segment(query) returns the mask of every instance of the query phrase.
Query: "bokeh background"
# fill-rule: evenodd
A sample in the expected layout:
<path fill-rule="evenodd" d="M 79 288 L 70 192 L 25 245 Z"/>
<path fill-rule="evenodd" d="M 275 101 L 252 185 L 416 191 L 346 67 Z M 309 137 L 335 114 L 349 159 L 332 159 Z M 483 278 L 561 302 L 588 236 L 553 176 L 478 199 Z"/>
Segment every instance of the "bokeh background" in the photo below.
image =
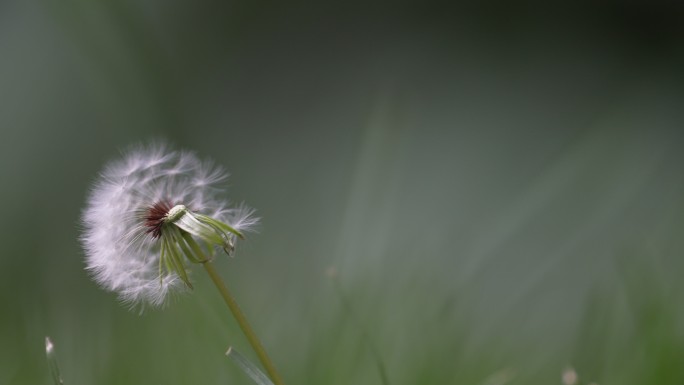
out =
<path fill-rule="evenodd" d="M 199 270 L 193 275 L 197 288 L 162 311 L 130 312 L 87 277 L 79 244 L 79 218 L 88 189 L 102 165 L 132 143 L 161 138 L 225 165 L 232 173 L 228 198 L 254 206 L 263 220 L 258 232 L 241 244 L 236 259 L 221 259 L 217 264 L 289 384 L 684 384 L 684 297 L 681 277 L 684 270 L 684 14 L 679 7 L 586 5 L 569 8 L 526 7 L 496 1 L 476 6 L 448 6 L 444 3 L 348 3 L 329 5 L 311 3 L 45 0 L 0 1 L 0 384 L 51 384 L 44 352 L 44 336 L 52 337 L 66 384 L 250 384 L 250 380 L 223 355 L 229 344 L 254 357 L 215 289 Z"/>

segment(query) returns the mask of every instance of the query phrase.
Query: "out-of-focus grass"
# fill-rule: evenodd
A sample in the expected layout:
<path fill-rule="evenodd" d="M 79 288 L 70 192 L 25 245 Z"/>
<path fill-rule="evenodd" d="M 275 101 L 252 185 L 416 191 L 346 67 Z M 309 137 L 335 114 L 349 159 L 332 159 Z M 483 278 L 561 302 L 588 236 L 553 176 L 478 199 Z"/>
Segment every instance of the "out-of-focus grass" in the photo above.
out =
<path fill-rule="evenodd" d="M 662 284 L 652 272 L 650 266 L 632 262 L 623 267 L 623 291 L 608 293 L 602 292 L 591 295 L 578 335 L 576 346 L 571 358 L 584 383 L 644 383 L 675 384 L 683 382 L 684 371 L 680 364 L 684 358 L 684 340 L 681 330 L 682 321 L 680 309 L 671 305 L 677 301 L 670 297 L 675 293 L 668 294 L 662 290 Z"/>

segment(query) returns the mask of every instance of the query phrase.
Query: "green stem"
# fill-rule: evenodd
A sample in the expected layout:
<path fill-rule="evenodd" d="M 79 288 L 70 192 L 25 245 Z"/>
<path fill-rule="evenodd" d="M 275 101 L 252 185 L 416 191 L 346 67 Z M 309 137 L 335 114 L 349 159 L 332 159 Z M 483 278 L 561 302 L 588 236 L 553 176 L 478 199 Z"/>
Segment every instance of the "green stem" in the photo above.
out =
<path fill-rule="evenodd" d="M 232 313 L 249 342 L 256 353 L 260 361 L 273 381 L 275 385 L 284 385 L 282 380 L 276 369 L 249 323 L 234 298 L 210 261 L 203 263 L 207 272 L 221 294 L 225 302 L 230 309 Z"/>

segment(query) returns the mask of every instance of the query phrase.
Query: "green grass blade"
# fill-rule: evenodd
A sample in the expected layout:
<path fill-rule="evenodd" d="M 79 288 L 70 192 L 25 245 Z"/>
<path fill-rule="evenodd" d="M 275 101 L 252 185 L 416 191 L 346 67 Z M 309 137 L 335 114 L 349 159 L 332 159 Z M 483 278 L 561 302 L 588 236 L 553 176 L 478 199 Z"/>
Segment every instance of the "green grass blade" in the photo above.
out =
<path fill-rule="evenodd" d="M 61 376 L 54 349 L 54 345 L 51 340 L 47 335 L 45 339 L 46 356 L 50 372 L 54 382 L 57 385 L 64 385 L 64 383 Z"/>
<path fill-rule="evenodd" d="M 360 333 L 372 356 L 378 370 L 382 385 L 390 385 L 389 378 L 383 358 L 371 335 L 361 324 L 358 320 L 355 314 L 352 302 L 345 294 L 337 277 L 334 268 L 331 272 L 330 277 L 332 280 L 334 288 L 341 301 L 344 314 L 357 323 Z"/>
<path fill-rule="evenodd" d="M 273 385 L 273 382 L 255 365 L 251 362 L 245 357 L 232 347 L 229 347 L 228 352 L 227 350 L 226 355 L 234 362 L 258 385 Z"/>

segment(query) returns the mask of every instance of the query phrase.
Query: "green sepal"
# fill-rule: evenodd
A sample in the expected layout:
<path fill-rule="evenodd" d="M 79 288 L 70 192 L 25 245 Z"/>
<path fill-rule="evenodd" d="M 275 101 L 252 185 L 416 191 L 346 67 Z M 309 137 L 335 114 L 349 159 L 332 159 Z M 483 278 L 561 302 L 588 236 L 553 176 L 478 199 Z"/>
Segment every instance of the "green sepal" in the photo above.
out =
<path fill-rule="evenodd" d="M 164 270 L 167 274 L 176 273 L 189 288 L 193 288 L 188 276 L 184 262 L 184 255 L 190 262 L 198 264 L 210 261 L 214 255 L 214 246 L 220 246 L 229 256 L 233 254 L 235 237 L 244 238 L 243 234 L 231 226 L 225 223 L 205 215 L 192 212 L 182 205 L 177 205 L 171 209 L 163 225 L 161 233 L 161 247 L 159 265 L 160 284 L 164 276 Z M 206 247 L 206 252 L 198 243 L 199 239 Z"/>
<path fill-rule="evenodd" d="M 203 251 L 201 247 L 189 233 L 181 231 L 182 236 L 187 245 L 188 245 L 197 256 L 202 256 L 204 255 Z M 206 262 L 208 261 L 205 257 L 200 263 Z"/>
<path fill-rule="evenodd" d="M 197 264 L 206 262 L 208 260 L 203 257 L 202 253 L 193 252 L 189 247 L 186 240 L 182 234 L 183 230 L 181 230 L 177 227 L 171 225 L 171 235 L 175 243 L 179 245 L 184 255 L 192 262 Z"/>
<path fill-rule="evenodd" d="M 225 241 L 221 232 L 219 232 L 213 227 L 197 219 L 194 213 L 188 212 L 173 223 L 181 229 L 193 235 L 217 245 L 222 245 Z"/>
<path fill-rule="evenodd" d="M 173 236 L 172 229 L 171 233 L 165 232 L 162 233 L 162 239 L 160 263 L 164 263 L 168 273 L 176 273 L 187 286 L 192 289 L 193 287 L 188 277 L 178 245 L 175 241 Z"/>
<path fill-rule="evenodd" d="M 197 218 L 197 219 L 208 224 L 213 227 L 217 228 L 223 232 L 227 232 L 231 233 L 235 235 L 241 239 L 244 239 L 244 235 L 240 232 L 234 228 L 223 222 L 219 221 L 215 219 L 202 214 L 194 214 Z"/>
<path fill-rule="evenodd" d="M 179 229 L 201 239 L 210 245 L 207 249 L 213 251 L 211 246 L 221 246 L 228 255 L 232 255 L 234 248 L 234 236 L 244 240 L 244 235 L 236 229 L 225 223 L 205 215 L 192 212 L 182 207 L 182 214 L 176 214 L 173 221 L 170 224 L 176 225 Z"/>

